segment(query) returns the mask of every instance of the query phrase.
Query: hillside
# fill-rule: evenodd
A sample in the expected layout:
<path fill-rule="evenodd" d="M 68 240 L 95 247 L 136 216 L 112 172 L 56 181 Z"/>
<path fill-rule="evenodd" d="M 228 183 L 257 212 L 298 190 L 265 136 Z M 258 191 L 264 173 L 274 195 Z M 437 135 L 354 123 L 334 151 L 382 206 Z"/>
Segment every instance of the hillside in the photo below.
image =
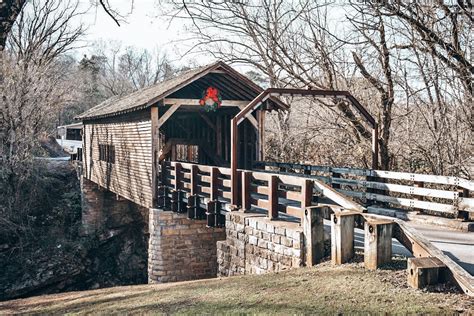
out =
<path fill-rule="evenodd" d="M 306 313 L 343 313 L 356 312 L 371 313 L 375 312 L 408 313 L 474 313 L 474 305 L 472 299 L 460 293 L 438 293 L 415 290 L 406 286 L 404 270 L 380 270 L 371 272 L 364 269 L 362 264 L 357 263 L 336 267 L 324 263 L 316 267 L 299 269 L 281 273 L 256 276 L 246 276 L 156 285 L 129 286 L 79 292 L 73 292 L 0 302 L 0 314 L 23 313 L 59 314 L 68 313 L 78 314 L 93 313 L 109 314 L 114 313 L 190 313 L 194 314 L 211 313 L 274 313 L 283 314 Z"/>

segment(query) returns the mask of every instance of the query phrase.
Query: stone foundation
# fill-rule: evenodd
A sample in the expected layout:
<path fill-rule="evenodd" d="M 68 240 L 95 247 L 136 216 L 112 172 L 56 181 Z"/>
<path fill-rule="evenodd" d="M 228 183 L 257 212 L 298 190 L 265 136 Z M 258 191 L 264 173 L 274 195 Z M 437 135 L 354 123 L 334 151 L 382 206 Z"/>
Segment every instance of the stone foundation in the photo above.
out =
<path fill-rule="evenodd" d="M 258 274 L 281 271 L 303 266 L 304 262 L 304 244 L 303 229 L 299 223 L 280 220 L 269 220 L 264 214 L 255 214 L 239 212 L 230 212 L 226 214 L 226 240 L 217 242 L 217 250 L 218 276 L 228 276 L 244 274 Z"/>
<path fill-rule="evenodd" d="M 149 214 L 149 231 L 150 233 L 148 255 L 148 283 L 159 283 L 180 281 L 216 277 L 217 273 L 217 254 L 216 243 L 221 240 L 225 240 L 225 232 L 224 228 L 206 228 L 206 220 L 189 220 L 185 214 L 179 214 L 158 209 L 150 209 Z"/>
<path fill-rule="evenodd" d="M 82 215 L 81 221 L 82 223 L 82 234 L 89 235 L 96 233 L 113 233 L 114 230 L 126 227 L 128 225 L 139 223 L 144 228 L 142 233 L 147 234 L 148 223 L 148 209 L 118 196 L 114 193 L 105 189 L 101 188 L 95 183 L 81 176 L 81 193 Z"/>

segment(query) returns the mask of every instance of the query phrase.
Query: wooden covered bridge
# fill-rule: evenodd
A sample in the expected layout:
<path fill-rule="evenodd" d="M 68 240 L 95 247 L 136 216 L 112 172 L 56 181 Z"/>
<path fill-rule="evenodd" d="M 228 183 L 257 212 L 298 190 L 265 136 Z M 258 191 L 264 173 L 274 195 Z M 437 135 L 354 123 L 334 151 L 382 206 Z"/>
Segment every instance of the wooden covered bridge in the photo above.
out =
<path fill-rule="evenodd" d="M 114 192 L 118 201 L 124 200 L 149 211 L 149 245 L 148 274 L 150 282 L 164 282 L 211 276 L 276 271 L 317 263 L 324 255 L 323 219 L 331 219 L 331 256 L 334 264 L 342 264 L 354 257 L 354 226 L 365 227 L 365 265 L 372 270 L 392 259 L 392 235 L 416 256 L 409 263 L 411 285 L 422 286 L 449 277 L 471 296 L 474 290 L 474 278 L 461 267 L 403 221 L 393 216 L 402 216 L 412 220 L 414 211 L 447 218 L 460 227 L 470 230 L 474 215 L 474 199 L 468 196 L 474 189 L 474 182 L 460 178 L 377 170 L 378 147 L 377 122 L 351 94 L 345 91 L 300 90 L 292 89 L 263 89 L 224 63 L 217 63 L 185 72 L 176 77 L 120 98 L 109 99 L 79 116 L 83 123 L 82 178 L 85 206 L 83 224 L 89 233 L 99 230 L 106 215 L 101 215 L 107 207 L 114 208 L 113 202 L 96 203 L 102 191 Z M 265 114 L 270 111 L 285 111 L 289 107 L 278 98 L 283 95 L 341 98 L 349 102 L 372 129 L 372 169 L 364 169 L 267 162 L 263 151 Z"/>

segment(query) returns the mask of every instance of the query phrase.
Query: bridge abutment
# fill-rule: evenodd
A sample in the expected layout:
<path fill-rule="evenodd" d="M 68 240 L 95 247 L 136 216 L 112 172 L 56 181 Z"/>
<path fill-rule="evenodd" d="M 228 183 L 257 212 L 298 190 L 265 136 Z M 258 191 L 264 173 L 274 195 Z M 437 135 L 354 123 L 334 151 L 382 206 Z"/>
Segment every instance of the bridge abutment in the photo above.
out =
<path fill-rule="evenodd" d="M 99 187 L 96 183 L 81 176 L 81 180 L 82 228 L 82 234 L 89 235 L 112 230 L 124 227 L 129 224 L 139 222 L 143 222 L 146 224 L 148 218 L 147 213 L 148 209 L 126 199 L 119 197 L 114 193 L 108 190 Z"/>
<path fill-rule="evenodd" d="M 225 239 L 225 228 L 207 228 L 205 220 L 194 220 L 188 219 L 186 214 L 180 214 L 158 209 L 149 209 L 149 231 L 150 233 L 148 255 L 148 283 L 162 283 L 198 279 L 211 278 L 217 276 L 217 252 L 216 243 L 221 240 Z"/>
<path fill-rule="evenodd" d="M 280 220 L 271 220 L 263 214 L 257 214 L 238 212 L 230 212 L 226 214 L 226 240 L 217 242 L 217 258 L 219 266 L 218 271 L 218 276 L 228 276 L 244 274 L 261 274 L 269 272 L 277 272 L 299 267 L 303 266 L 305 253 L 304 246 L 303 228 L 297 222 L 293 222 Z"/>

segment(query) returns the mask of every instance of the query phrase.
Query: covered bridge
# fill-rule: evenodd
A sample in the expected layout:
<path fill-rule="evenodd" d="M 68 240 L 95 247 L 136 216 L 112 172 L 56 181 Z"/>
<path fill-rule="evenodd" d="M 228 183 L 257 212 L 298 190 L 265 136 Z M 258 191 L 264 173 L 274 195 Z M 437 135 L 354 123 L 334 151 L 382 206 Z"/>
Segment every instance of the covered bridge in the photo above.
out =
<path fill-rule="evenodd" d="M 367 213 L 384 214 L 411 220 L 424 216 L 440 215 L 438 222 L 449 220 L 450 224 L 468 231 L 474 228 L 473 181 L 461 178 L 377 170 L 378 152 L 377 122 L 363 106 L 347 91 L 336 91 L 268 88 L 264 90 L 224 63 L 218 62 L 207 66 L 187 71 L 173 78 L 122 97 L 109 99 L 79 116 L 83 123 L 83 170 L 82 181 L 84 226 L 98 228 L 112 217 L 119 220 L 138 207 L 141 213 L 146 213 L 149 224 L 148 263 L 148 282 L 165 282 L 226 275 L 279 271 L 317 263 L 324 255 L 323 218 L 331 219 L 331 258 L 334 264 L 343 264 L 354 256 L 354 231 L 356 224 L 364 228 L 364 261 L 367 268 L 374 269 L 392 259 L 392 237 L 397 238 L 418 259 L 409 261 L 411 271 L 411 284 L 418 287 L 427 284 L 422 279 L 428 269 L 435 277 L 428 282 L 435 283 L 443 279 L 446 272 L 468 295 L 474 293 L 474 277 L 401 220 Z M 282 95 L 340 98 L 351 105 L 372 131 L 372 169 L 366 169 L 265 162 L 263 152 L 265 112 L 276 110 L 287 110 L 287 106 L 277 98 Z"/>
<path fill-rule="evenodd" d="M 156 205 L 157 189 L 156 181 L 160 162 L 166 160 L 189 162 L 224 167 L 229 166 L 231 149 L 230 121 L 247 104 L 261 93 L 263 89 L 241 74 L 221 61 L 206 66 L 187 71 L 161 83 L 140 90 L 120 98 L 111 98 L 76 117 L 84 123 L 83 136 L 83 174 L 85 178 L 92 181 L 124 198 L 146 207 L 152 207 Z M 253 162 L 262 157 L 262 140 L 264 128 L 264 112 L 286 108 L 285 104 L 272 97 L 266 104 L 241 124 L 239 128 L 240 142 L 238 164 L 240 168 L 250 169 Z"/>

